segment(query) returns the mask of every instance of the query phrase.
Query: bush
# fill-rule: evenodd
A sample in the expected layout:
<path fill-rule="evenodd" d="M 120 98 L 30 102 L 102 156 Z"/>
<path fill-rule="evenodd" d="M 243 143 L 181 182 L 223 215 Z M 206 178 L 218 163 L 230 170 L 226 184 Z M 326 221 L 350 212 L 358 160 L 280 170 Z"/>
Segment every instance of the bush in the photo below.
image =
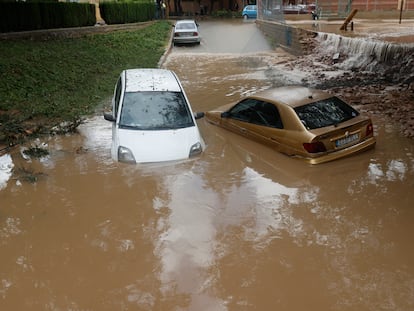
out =
<path fill-rule="evenodd" d="M 35 2 L 0 2 L 0 32 L 19 31 L 45 29 L 68 27 L 73 27 L 90 26 L 96 24 L 95 13 L 95 5 L 86 3 L 75 3 L 49 2 Z"/>
<path fill-rule="evenodd" d="M 155 17 L 155 3 L 146 1 L 136 2 L 128 1 L 126 2 L 104 2 L 100 4 L 101 15 L 107 24 L 119 24 L 141 22 L 151 20 Z"/>

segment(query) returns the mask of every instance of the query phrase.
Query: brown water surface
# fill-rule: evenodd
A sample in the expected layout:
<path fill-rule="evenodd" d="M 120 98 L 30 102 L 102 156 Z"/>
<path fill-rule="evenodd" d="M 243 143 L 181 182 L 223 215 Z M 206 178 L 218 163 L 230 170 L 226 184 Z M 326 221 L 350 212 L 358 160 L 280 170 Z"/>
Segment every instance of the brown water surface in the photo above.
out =
<path fill-rule="evenodd" d="M 0 186 L 0 310 L 299 310 L 412 310 L 414 306 L 414 252 L 411 239 L 414 235 L 414 146 L 411 140 L 400 137 L 397 130 L 385 117 L 373 115 L 378 142 L 376 149 L 356 156 L 318 166 L 312 166 L 276 153 L 269 149 L 209 124 L 204 119 L 198 120 L 207 148 L 200 158 L 184 162 L 133 166 L 113 162 L 110 156 L 111 126 L 101 115 L 88 119 L 76 135 L 51 137 L 40 142 L 47 144 L 50 155 L 41 159 L 24 159 L 17 148 L 9 156 L 9 164 L 3 164 L 3 172 L 13 165 L 16 174 Z M 268 66 L 288 57 L 282 53 L 219 54 L 197 53 L 197 48 L 181 47 L 173 49 L 164 66 L 175 71 L 181 79 L 195 111 L 205 111 L 233 101 L 250 92 L 296 81 L 296 77 Z M 38 177 L 34 184 L 24 181 L 29 172 Z"/>

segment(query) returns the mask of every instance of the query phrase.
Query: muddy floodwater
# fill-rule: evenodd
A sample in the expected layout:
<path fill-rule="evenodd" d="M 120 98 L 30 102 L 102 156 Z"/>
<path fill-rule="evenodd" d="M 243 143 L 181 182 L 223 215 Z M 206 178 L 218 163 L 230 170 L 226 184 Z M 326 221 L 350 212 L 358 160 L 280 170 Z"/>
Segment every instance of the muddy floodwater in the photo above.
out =
<path fill-rule="evenodd" d="M 319 310 L 359 311 L 368 310 L 414 310 L 414 141 L 402 137 L 386 116 L 372 114 L 378 143 L 376 149 L 348 158 L 314 167 L 276 152 L 209 124 L 203 118 L 198 122 L 207 147 L 201 156 L 193 160 L 165 164 L 129 165 L 114 162 L 110 157 L 111 125 L 98 113 L 80 126 L 78 134 L 45 138 L 32 143 L 45 148 L 51 153 L 39 159 L 25 155 L 21 146 L 0 157 L 0 310 L 111 310 L 284 310 L 288 311 Z M 281 51 L 271 51 L 264 39 L 261 51 L 245 49 L 243 53 L 209 48 L 207 34 L 201 45 L 192 47 L 174 47 L 162 67 L 174 70 L 180 78 L 195 111 L 206 111 L 237 100 L 242 96 L 261 89 L 300 82 L 301 74 L 278 67 L 288 56 Z M 256 36 L 254 23 L 239 23 L 244 33 Z M 208 34 L 214 26 L 202 22 L 200 32 Z"/>

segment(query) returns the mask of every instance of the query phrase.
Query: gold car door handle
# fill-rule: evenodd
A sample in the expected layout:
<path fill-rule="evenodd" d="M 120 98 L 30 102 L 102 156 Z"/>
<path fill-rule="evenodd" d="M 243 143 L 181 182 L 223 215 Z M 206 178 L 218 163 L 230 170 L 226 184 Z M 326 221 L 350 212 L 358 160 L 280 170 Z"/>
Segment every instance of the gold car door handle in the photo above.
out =
<path fill-rule="evenodd" d="M 240 128 L 240 130 L 242 133 L 246 133 L 248 131 L 244 128 Z"/>

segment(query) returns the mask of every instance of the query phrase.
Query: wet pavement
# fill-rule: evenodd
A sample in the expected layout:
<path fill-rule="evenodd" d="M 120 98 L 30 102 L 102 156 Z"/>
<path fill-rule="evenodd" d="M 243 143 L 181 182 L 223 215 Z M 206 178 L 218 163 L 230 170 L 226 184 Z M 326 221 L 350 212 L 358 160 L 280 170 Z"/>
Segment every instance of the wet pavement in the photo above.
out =
<path fill-rule="evenodd" d="M 47 148 L 51 154 L 40 159 L 26 157 L 19 147 L 0 158 L 0 302 L 2 310 L 299 310 L 410 310 L 414 308 L 414 250 L 412 246 L 413 226 L 414 142 L 400 135 L 397 124 L 390 122 L 386 115 L 374 114 L 373 119 L 378 143 L 375 149 L 352 157 L 318 166 L 311 166 L 285 156 L 207 123 L 203 118 L 197 122 L 208 147 L 199 158 L 183 162 L 132 166 L 114 162 L 110 157 L 111 126 L 101 115 L 93 116 L 80 126 L 78 134 L 49 137 L 32 143 Z M 210 44 L 215 24 L 201 23 L 202 45 L 174 47 L 164 62 L 164 67 L 175 71 L 180 78 L 195 111 L 206 111 L 236 100 L 249 93 L 275 86 L 298 83 L 312 73 L 287 70 L 291 57 L 281 50 L 272 50 L 265 40 L 258 40 L 254 23 L 231 23 L 230 27 L 238 27 L 245 36 L 239 40 L 234 30 L 216 47 Z M 242 52 L 233 51 L 232 47 L 245 47 Z M 250 40 L 255 40 L 254 48 L 248 49 Z"/>

